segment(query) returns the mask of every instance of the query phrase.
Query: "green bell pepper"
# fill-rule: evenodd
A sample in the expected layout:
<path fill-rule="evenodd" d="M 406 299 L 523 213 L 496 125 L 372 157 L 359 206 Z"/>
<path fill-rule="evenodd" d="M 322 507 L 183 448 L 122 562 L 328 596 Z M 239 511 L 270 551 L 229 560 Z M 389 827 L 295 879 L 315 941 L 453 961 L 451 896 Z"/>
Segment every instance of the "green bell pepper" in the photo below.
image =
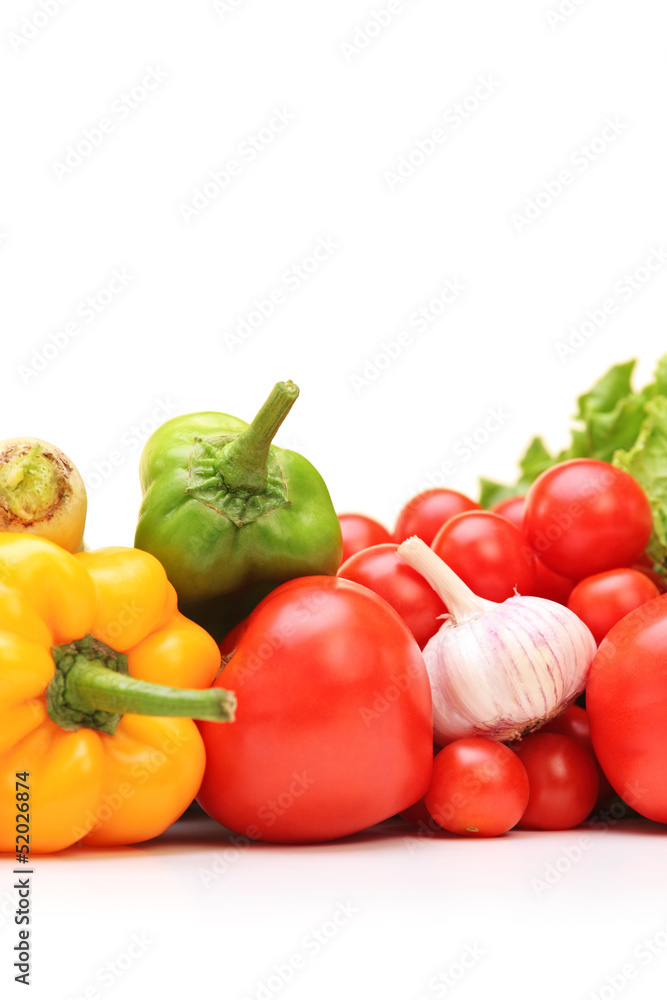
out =
<path fill-rule="evenodd" d="M 334 575 L 340 564 L 343 546 L 340 527 L 327 487 L 316 469 L 300 454 L 270 444 L 300 391 L 290 380 L 277 384 L 251 424 L 218 412 L 202 412 L 172 418 L 155 431 L 144 447 L 140 463 L 140 478 L 143 494 L 134 546 L 154 554 L 163 565 L 178 594 L 180 609 L 219 639 L 252 610 L 255 605 L 278 584 L 296 577 L 315 574 Z"/>

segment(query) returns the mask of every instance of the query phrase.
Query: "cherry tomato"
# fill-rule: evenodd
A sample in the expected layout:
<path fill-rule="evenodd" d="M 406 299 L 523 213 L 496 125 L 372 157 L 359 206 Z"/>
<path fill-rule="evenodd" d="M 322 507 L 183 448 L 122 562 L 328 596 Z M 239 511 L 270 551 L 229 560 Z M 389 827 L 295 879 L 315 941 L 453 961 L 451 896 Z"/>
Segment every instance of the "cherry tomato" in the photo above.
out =
<path fill-rule="evenodd" d="M 346 836 L 388 818 L 417 801 L 428 786 L 432 769 L 432 710 L 430 684 L 421 652 L 406 625 L 386 602 L 365 587 L 337 577 L 312 576 L 293 579 L 275 588 L 255 609 L 234 636 L 236 645 L 214 685 L 226 686 L 237 694 L 238 706 L 234 723 L 199 722 L 208 763 L 197 801 L 225 827 L 242 836 L 278 843 L 317 842 Z"/>
<path fill-rule="evenodd" d="M 407 624 L 421 648 L 438 631 L 442 624 L 438 617 L 447 613 L 444 603 L 422 576 L 404 562 L 397 552 L 398 545 L 392 543 L 373 546 L 356 553 L 339 568 L 338 576 L 359 583 L 383 597 L 399 614 Z"/>
<path fill-rule="evenodd" d="M 518 528 L 522 530 L 525 501 L 525 497 L 521 496 L 517 496 L 504 499 L 491 507 L 491 511 L 505 517 L 513 523 Z"/>
<path fill-rule="evenodd" d="M 603 769 L 617 793 L 633 808 L 648 818 L 661 823 L 667 822 L 667 597 L 660 596 L 631 612 L 613 627 L 601 644 L 590 668 L 586 694 L 593 746 Z"/>
<path fill-rule="evenodd" d="M 619 568 L 588 577 L 580 581 L 571 592 L 567 605 L 590 629 L 598 645 L 613 626 L 631 611 L 659 595 L 659 590 L 649 578 L 639 571 L 629 568 Z"/>
<path fill-rule="evenodd" d="M 586 709 L 577 705 L 573 705 L 563 713 L 540 728 L 539 733 L 550 732 L 559 733 L 575 740 L 588 752 L 594 761 L 598 770 L 599 790 L 596 805 L 600 805 L 612 796 L 614 792 L 599 763 L 595 754 L 590 733 L 590 726 Z"/>
<path fill-rule="evenodd" d="M 565 604 L 574 585 L 573 581 L 549 569 L 536 555 L 535 562 L 535 580 L 532 595 Z M 493 506 L 491 511 L 509 519 L 517 527 L 523 531 L 523 521 L 525 505 L 525 497 L 518 496 L 506 499 Z"/>
<path fill-rule="evenodd" d="M 577 826 L 587 818 L 596 804 L 599 786 L 598 773 L 593 759 L 581 744 L 568 736 L 557 733 L 540 731 L 527 736 L 513 747 L 527 772 L 530 789 L 530 795 L 526 809 L 518 825 L 524 829 L 561 830 Z"/>
<path fill-rule="evenodd" d="M 529 796 L 529 786 L 526 771 L 517 755 L 507 746 L 483 737 L 471 737 L 453 741 L 436 756 L 433 762 L 433 775 L 424 800 L 428 812 L 439 825 L 450 832 L 466 836 L 487 837 L 504 834 L 517 824 L 525 809 Z"/>
<path fill-rule="evenodd" d="M 532 595 L 535 581 L 535 558 L 520 530 L 503 516 L 487 511 L 472 511 L 457 515 L 444 524 L 430 546 L 477 595 L 492 601 L 501 602 L 514 596 L 515 587 L 520 595 Z"/>
<path fill-rule="evenodd" d="M 560 574 L 576 581 L 595 574 L 622 566 L 631 566 L 644 551 L 652 532 L 652 518 L 650 504 L 642 488 L 628 473 L 605 462 L 591 459 L 576 459 L 561 463 L 545 471 L 537 478 L 528 491 L 524 515 L 524 531 L 530 545 L 549 568 Z"/>
<path fill-rule="evenodd" d="M 565 712 L 551 720 L 539 729 L 539 733 L 552 732 L 567 736 L 579 743 L 594 757 L 594 753 L 587 714 L 585 709 L 572 704 Z"/>
<path fill-rule="evenodd" d="M 338 514 L 343 538 L 343 550 L 341 564 L 357 552 L 372 546 L 390 542 L 391 536 L 387 529 L 377 521 L 367 516 L 353 513 Z"/>
<path fill-rule="evenodd" d="M 482 509 L 480 505 L 460 492 L 445 488 L 435 488 L 423 492 L 412 498 L 403 508 L 399 514 L 393 534 L 393 541 L 399 544 L 412 535 L 417 535 L 429 546 L 441 526 L 452 517 L 465 511 Z"/>

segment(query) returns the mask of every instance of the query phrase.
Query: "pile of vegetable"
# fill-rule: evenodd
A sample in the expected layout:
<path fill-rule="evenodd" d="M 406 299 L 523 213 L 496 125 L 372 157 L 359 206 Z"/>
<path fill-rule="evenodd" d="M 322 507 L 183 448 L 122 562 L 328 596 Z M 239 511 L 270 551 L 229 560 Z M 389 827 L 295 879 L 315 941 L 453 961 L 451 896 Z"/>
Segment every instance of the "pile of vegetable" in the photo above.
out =
<path fill-rule="evenodd" d="M 454 490 L 434 488 L 409 500 L 391 532 L 366 514 L 337 514 L 321 476 L 304 457 L 271 443 L 300 392 L 292 382 L 278 383 L 250 425 L 224 413 L 196 413 L 170 419 L 148 439 L 139 465 L 143 495 L 134 546 L 84 550 L 85 489 L 72 460 L 46 441 L 24 438 L 0 443 L 0 852 L 49 853 L 81 843 L 96 847 L 140 842 L 157 836 L 181 815 L 193 798 L 226 829 L 248 838 L 281 843 L 315 843 L 346 836 L 399 814 L 418 834 L 490 837 L 518 830 L 571 829 L 621 801 L 621 812 L 667 821 L 667 357 L 660 360 L 653 382 L 635 393 L 630 384 L 634 362 L 615 366 L 580 401 L 571 445 L 555 456 L 535 437 L 521 462 L 521 477 L 512 487 L 483 480 L 479 502 Z M 29 776 L 29 799 L 17 804 L 18 776 Z"/>

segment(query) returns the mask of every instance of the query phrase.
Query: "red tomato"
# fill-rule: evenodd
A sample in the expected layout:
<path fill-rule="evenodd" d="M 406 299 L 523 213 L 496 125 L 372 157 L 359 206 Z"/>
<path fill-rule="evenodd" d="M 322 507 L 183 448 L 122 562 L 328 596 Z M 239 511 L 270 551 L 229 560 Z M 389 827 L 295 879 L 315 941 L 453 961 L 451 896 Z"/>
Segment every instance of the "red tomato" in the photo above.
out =
<path fill-rule="evenodd" d="M 466 836 L 483 837 L 497 836 L 507 832 L 518 823 L 528 803 L 529 787 L 526 771 L 517 755 L 505 745 L 483 737 L 471 737 L 454 741 L 438 753 L 433 763 L 433 775 L 424 800 L 428 812 L 439 825 L 450 832 Z"/>
<path fill-rule="evenodd" d="M 667 822 L 667 596 L 660 596 L 633 611 L 612 628 L 601 644 L 591 666 L 586 692 L 587 710 L 595 752 L 606 775 L 621 798 L 642 815 L 661 823 Z"/>
<path fill-rule="evenodd" d="M 277 843 L 319 842 L 349 835 L 394 815 L 418 800 L 428 786 L 432 769 L 432 714 L 430 686 L 421 652 L 406 625 L 387 603 L 368 589 L 337 577 L 309 576 L 283 583 L 262 600 L 236 635 L 236 648 L 214 684 L 232 689 L 239 699 L 235 722 L 229 724 L 199 723 L 208 762 L 198 801 L 211 816 L 236 834 Z"/>
<path fill-rule="evenodd" d="M 408 822 L 413 825 L 420 828 L 422 832 L 427 828 L 435 832 L 442 829 L 431 816 L 427 809 L 424 795 L 415 803 L 406 809 L 402 810 L 399 815 Z M 433 744 L 433 758 L 437 755 L 442 748 Z"/>
<path fill-rule="evenodd" d="M 619 568 L 585 578 L 578 583 L 572 591 L 567 605 L 590 629 L 598 645 L 613 626 L 631 611 L 659 595 L 659 591 L 655 584 L 644 574 L 631 568 Z"/>
<path fill-rule="evenodd" d="M 594 757 L 593 747 L 590 732 L 590 727 L 586 710 L 580 706 L 572 705 L 565 712 L 551 720 L 540 728 L 539 732 L 552 732 L 567 736 L 579 743 Z"/>
<path fill-rule="evenodd" d="M 525 502 L 525 497 L 521 496 L 517 496 L 504 499 L 491 507 L 491 511 L 507 518 L 521 530 L 523 526 L 523 518 Z"/>
<path fill-rule="evenodd" d="M 572 580 L 554 572 L 545 565 L 536 555 L 535 562 L 535 580 L 532 595 L 565 604 L 574 585 Z M 511 497 L 500 502 L 492 507 L 492 511 L 508 519 L 523 532 L 523 521 L 525 505 L 525 497 Z"/>
<path fill-rule="evenodd" d="M 363 585 L 381 596 L 394 608 L 407 624 L 421 648 L 438 631 L 442 624 L 438 617 L 448 612 L 444 603 L 422 576 L 408 565 L 397 554 L 397 544 L 390 543 L 371 547 L 357 553 L 344 563 L 338 571 L 338 576 Z"/>
<path fill-rule="evenodd" d="M 590 726 L 586 710 L 578 705 L 572 705 L 569 709 L 540 728 L 539 733 L 552 732 L 567 736 L 575 740 L 588 752 L 595 762 L 598 771 L 599 789 L 596 805 L 601 805 L 614 794 L 614 790 L 604 774 L 595 754 L 590 733 Z"/>
<path fill-rule="evenodd" d="M 357 552 L 371 546 L 391 542 L 391 536 L 387 529 L 381 524 L 372 518 L 359 514 L 350 513 L 338 515 L 343 538 L 343 550 L 341 564 Z"/>
<path fill-rule="evenodd" d="M 569 596 L 574 586 L 574 582 L 570 579 L 559 574 L 548 568 L 540 558 L 536 557 L 535 563 L 536 567 L 535 582 L 533 592 L 533 596 L 541 597 L 558 603 L 567 604 Z"/>
<path fill-rule="evenodd" d="M 527 772 L 530 788 L 530 795 L 526 809 L 518 825 L 525 829 L 562 830 L 577 826 L 589 816 L 596 803 L 599 788 L 598 773 L 593 759 L 581 744 L 568 736 L 556 733 L 539 731 L 528 736 L 513 746 Z"/>
<path fill-rule="evenodd" d="M 561 463 L 547 470 L 538 477 L 527 492 L 524 516 L 524 531 L 530 545 L 549 568 L 575 581 L 591 575 L 621 566 L 631 566 L 644 551 L 652 530 L 652 518 L 650 504 L 642 488 L 628 473 L 605 462 L 591 459 L 576 459 Z"/>
<path fill-rule="evenodd" d="M 419 537 L 429 546 L 441 526 L 452 517 L 465 511 L 482 509 L 480 505 L 461 493 L 454 490 L 443 488 L 435 488 L 421 493 L 412 498 L 403 508 L 399 514 L 393 534 L 393 541 L 399 544 L 414 534 Z"/>
<path fill-rule="evenodd" d="M 522 595 L 532 595 L 535 579 L 535 558 L 520 530 L 503 516 L 486 511 L 473 511 L 460 514 L 449 520 L 438 532 L 431 547 L 470 588 L 477 595 L 492 601 L 501 602 L 513 596 L 515 588 Z"/>
<path fill-rule="evenodd" d="M 663 576 L 652 568 L 652 564 L 649 568 L 641 562 L 634 565 L 632 568 L 643 574 L 655 584 L 660 594 L 667 592 L 667 581 L 664 576 Z"/>

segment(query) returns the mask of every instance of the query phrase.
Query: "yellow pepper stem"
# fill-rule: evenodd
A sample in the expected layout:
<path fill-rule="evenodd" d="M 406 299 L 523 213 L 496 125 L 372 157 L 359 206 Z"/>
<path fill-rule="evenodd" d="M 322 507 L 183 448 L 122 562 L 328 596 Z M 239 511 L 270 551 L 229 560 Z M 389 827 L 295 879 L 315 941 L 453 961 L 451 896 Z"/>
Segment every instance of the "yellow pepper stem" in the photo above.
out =
<path fill-rule="evenodd" d="M 194 689 L 181 689 L 145 682 L 110 670 L 102 664 L 79 657 L 67 675 L 66 696 L 71 707 L 77 711 L 86 712 L 102 710 L 116 714 L 130 713 L 154 716 L 185 717 L 213 721 L 232 721 L 234 714 L 235 697 L 225 690 L 216 688 L 202 690 Z"/>
<path fill-rule="evenodd" d="M 56 671 L 47 691 L 47 709 L 52 720 L 66 730 L 74 730 L 85 727 L 112 735 L 124 713 L 166 717 L 184 717 L 212 721 L 233 721 L 236 704 L 234 693 L 218 688 L 200 690 L 174 688 L 131 678 L 127 673 L 127 658 L 90 635 L 75 643 L 52 648 Z"/>

